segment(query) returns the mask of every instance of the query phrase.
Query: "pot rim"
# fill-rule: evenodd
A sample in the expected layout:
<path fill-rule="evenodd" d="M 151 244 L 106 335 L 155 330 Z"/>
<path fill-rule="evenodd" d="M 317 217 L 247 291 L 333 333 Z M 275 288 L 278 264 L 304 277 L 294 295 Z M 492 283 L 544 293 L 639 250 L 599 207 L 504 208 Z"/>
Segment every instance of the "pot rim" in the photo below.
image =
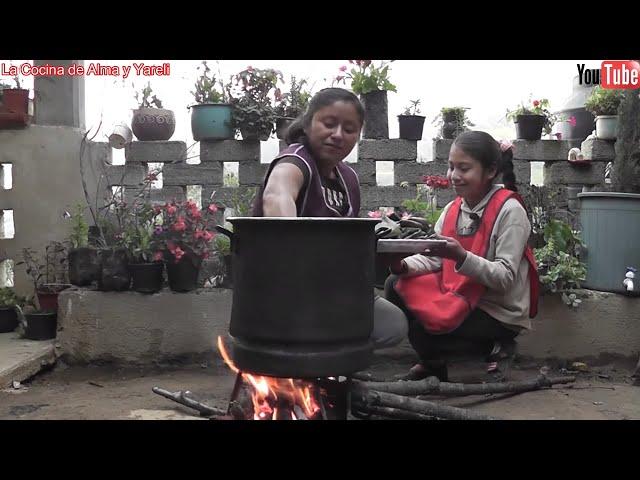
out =
<path fill-rule="evenodd" d="M 276 222 L 307 223 L 344 223 L 348 222 L 352 223 L 377 223 L 381 221 L 381 219 L 375 218 L 360 218 L 324 217 L 229 217 L 225 220 L 234 223 L 232 222 L 247 223 Z"/>

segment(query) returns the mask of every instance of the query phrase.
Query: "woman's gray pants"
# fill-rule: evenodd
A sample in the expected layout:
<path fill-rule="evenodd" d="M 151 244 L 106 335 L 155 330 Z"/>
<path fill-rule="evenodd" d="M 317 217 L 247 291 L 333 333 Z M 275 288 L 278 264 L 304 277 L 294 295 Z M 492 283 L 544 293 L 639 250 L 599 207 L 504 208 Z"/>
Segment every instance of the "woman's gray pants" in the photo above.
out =
<path fill-rule="evenodd" d="M 394 346 L 400 343 L 407 337 L 408 329 L 408 321 L 403 311 L 398 307 L 376 293 L 374 303 L 374 325 L 371 337 L 374 344 L 374 349 L 380 349 Z"/>

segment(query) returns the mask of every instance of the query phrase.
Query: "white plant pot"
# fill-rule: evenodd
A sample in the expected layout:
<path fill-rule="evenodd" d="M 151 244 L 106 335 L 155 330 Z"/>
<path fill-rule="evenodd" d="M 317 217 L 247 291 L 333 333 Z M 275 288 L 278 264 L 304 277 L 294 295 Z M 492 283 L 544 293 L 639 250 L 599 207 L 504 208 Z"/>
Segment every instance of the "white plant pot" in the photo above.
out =
<path fill-rule="evenodd" d="M 596 117 L 596 137 L 599 139 L 608 140 L 612 140 L 616 139 L 616 133 L 618 121 L 618 115 L 602 115 Z"/>
<path fill-rule="evenodd" d="M 112 134 L 109 137 L 109 143 L 112 148 L 119 149 L 123 148 L 132 141 L 132 132 L 128 125 L 124 124 L 119 124 L 114 127 Z"/>

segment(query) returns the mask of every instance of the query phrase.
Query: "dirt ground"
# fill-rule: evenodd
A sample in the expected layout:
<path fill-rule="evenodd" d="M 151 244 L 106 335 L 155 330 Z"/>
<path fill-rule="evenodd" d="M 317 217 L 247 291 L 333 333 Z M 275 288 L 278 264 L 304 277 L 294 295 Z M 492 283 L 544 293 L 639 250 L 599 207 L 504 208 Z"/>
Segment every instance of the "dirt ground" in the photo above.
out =
<path fill-rule="evenodd" d="M 169 365 L 151 368 L 118 368 L 111 366 L 67 366 L 59 361 L 53 369 L 39 374 L 18 387 L 0 391 L 0 420 L 30 419 L 119 420 L 200 419 L 195 411 L 152 393 L 152 387 L 158 386 L 171 391 L 191 390 L 194 396 L 212 407 L 226 408 L 234 382 L 234 376 L 228 368 L 216 359 L 208 363 L 193 365 Z M 617 362 L 590 368 L 588 372 L 578 372 L 575 384 L 526 393 L 463 397 L 454 399 L 433 398 L 447 404 L 467 408 L 503 419 L 616 419 L 640 419 L 640 387 L 633 384 L 631 363 Z M 413 360 L 407 357 L 377 356 L 369 372 L 388 377 L 407 371 Z M 450 367 L 450 381 L 477 382 L 481 371 L 481 364 L 461 363 Z M 511 372 L 511 380 L 521 380 L 536 377 L 545 365 L 516 363 Z M 549 374 L 563 375 L 567 372 L 549 365 Z"/>

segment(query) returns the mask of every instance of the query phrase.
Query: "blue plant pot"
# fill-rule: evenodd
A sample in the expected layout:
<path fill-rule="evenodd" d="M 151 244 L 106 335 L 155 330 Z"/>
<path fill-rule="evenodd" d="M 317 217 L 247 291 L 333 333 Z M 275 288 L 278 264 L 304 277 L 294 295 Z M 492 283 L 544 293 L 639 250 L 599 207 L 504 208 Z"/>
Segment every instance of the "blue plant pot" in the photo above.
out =
<path fill-rule="evenodd" d="M 232 106 L 229 104 L 214 104 L 208 103 L 206 104 L 198 104 L 191 106 L 191 125 L 193 137 L 195 141 L 206 140 L 221 140 L 234 138 L 234 130 L 231 125 L 231 118 Z"/>

